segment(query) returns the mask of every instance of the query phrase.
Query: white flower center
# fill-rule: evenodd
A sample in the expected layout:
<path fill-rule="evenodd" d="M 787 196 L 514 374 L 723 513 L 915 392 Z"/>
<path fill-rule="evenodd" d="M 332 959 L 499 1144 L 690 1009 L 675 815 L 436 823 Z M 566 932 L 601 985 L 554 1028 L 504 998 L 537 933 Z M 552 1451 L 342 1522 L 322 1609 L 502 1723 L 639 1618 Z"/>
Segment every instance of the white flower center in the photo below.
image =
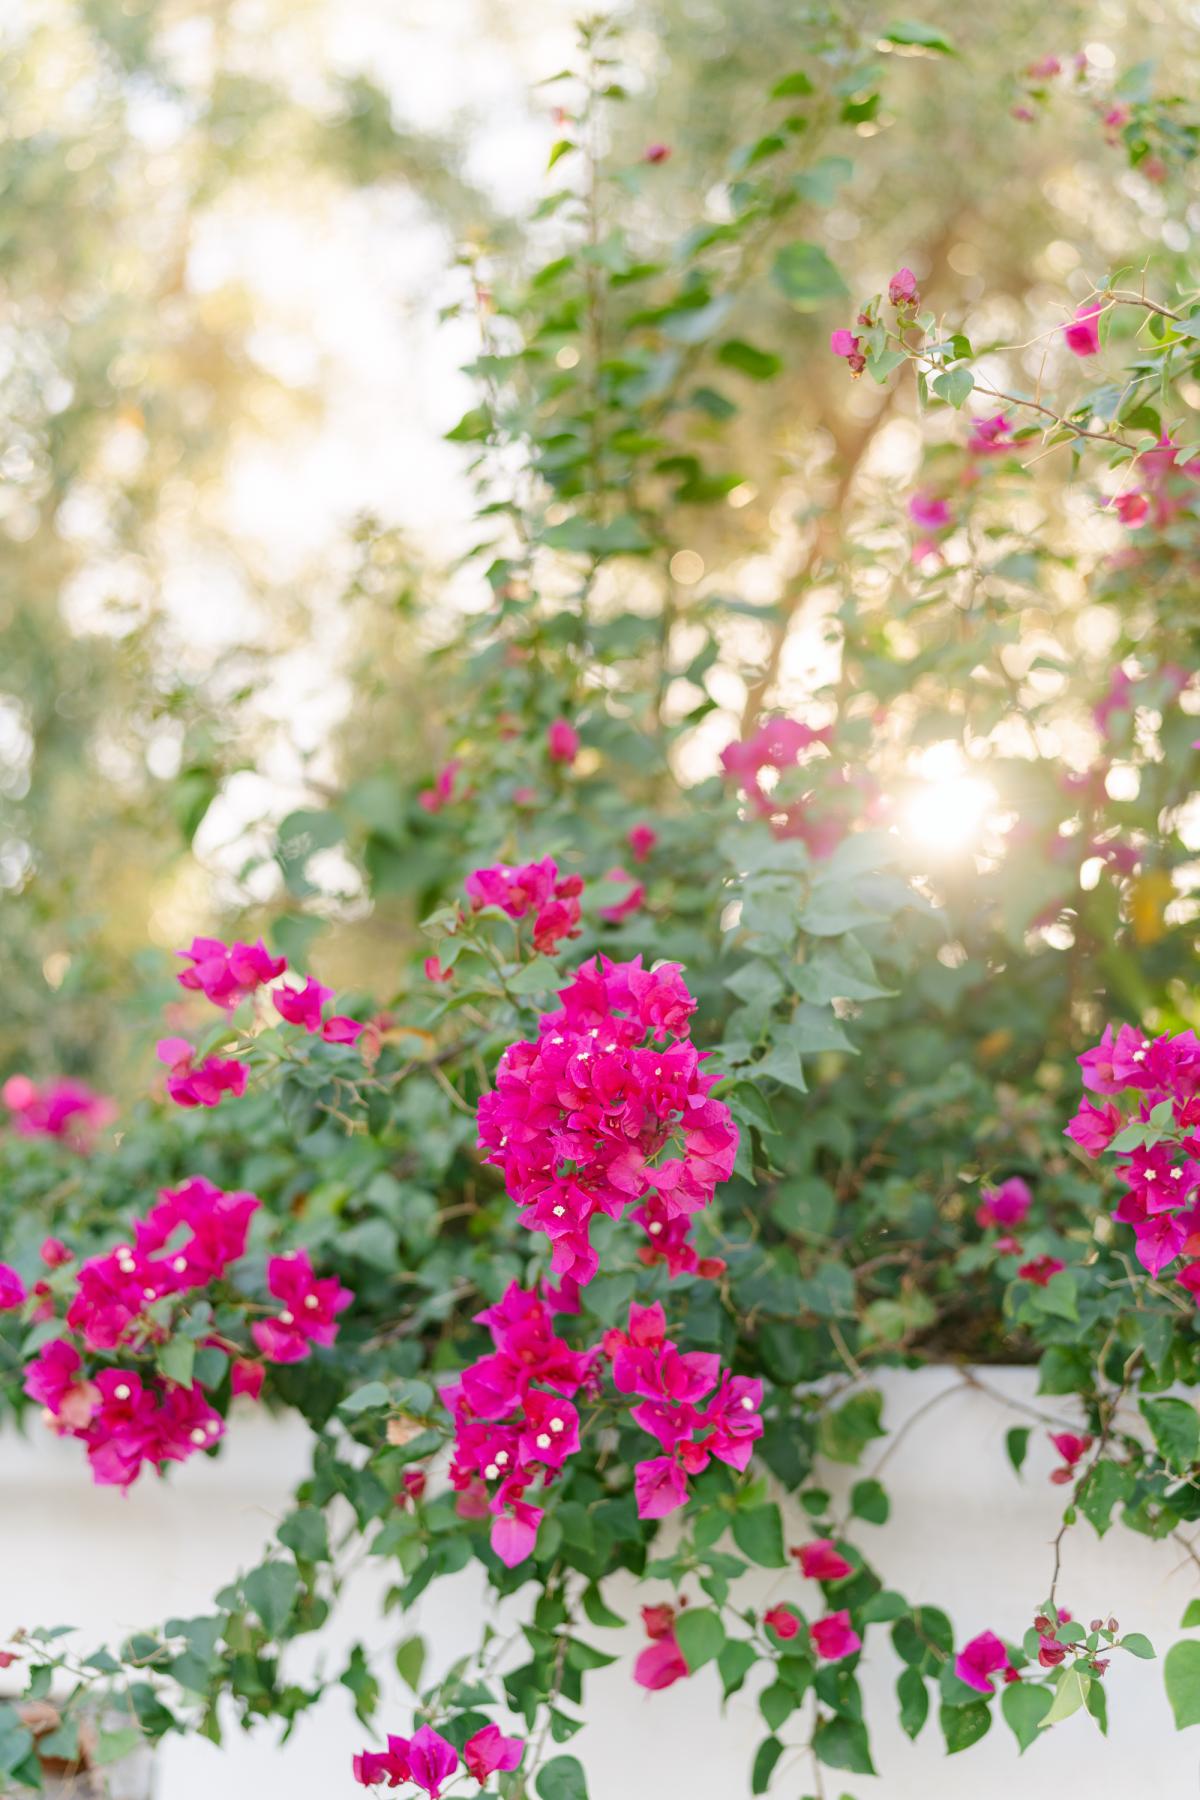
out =
<path fill-rule="evenodd" d="M 116 1386 L 113 1391 L 115 1398 L 121 1401 L 129 1400 L 131 1393 L 131 1389 L 127 1384 L 121 1383 Z"/>
<path fill-rule="evenodd" d="M 507 1465 L 509 1458 L 509 1453 L 505 1450 L 501 1450 L 496 1453 L 495 1461 L 498 1465 L 503 1466 Z"/>
<path fill-rule="evenodd" d="M 290 1310 L 283 1310 L 279 1316 L 280 1322 L 286 1325 L 291 1325 L 294 1321 L 294 1316 Z"/>
<path fill-rule="evenodd" d="M 484 1474 L 487 1479 L 495 1479 L 499 1472 L 498 1466 L 494 1461 L 485 1466 Z"/>
<path fill-rule="evenodd" d="M 305 1307 L 310 1310 L 316 1309 L 319 1305 L 319 1298 L 314 1294 L 305 1295 L 304 1303 Z"/>
<path fill-rule="evenodd" d="M 549 1422 L 551 1432 L 560 1433 L 565 1429 L 565 1421 L 559 1417 L 554 1417 Z"/>
<path fill-rule="evenodd" d="M 552 1441 L 549 1434 L 544 1432 L 537 1435 L 535 1440 L 537 1447 L 544 1449 L 548 1448 Z"/>
<path fill-rule="evenodd" d="M 197 1426 L 190 1434 L 190 1439 L 193 1444 L 200 1446 L 204 1444 L 206 1439 L 206 1434 L 203 1428 Z"/>

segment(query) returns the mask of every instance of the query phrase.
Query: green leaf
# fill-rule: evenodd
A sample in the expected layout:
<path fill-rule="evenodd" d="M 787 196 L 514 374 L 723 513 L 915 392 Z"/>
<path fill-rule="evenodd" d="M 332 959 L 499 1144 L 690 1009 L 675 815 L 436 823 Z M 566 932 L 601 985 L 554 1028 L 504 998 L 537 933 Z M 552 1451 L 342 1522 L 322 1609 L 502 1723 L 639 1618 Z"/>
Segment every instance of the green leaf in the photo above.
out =
<path fill-rule="evenodd" d="M 579 1759 L 569 1755 L 562 1755 L 554 1758 L 544 1765 L 536 1778 L 536 1790 L 541 1800 L 587 1800 L 587 1787 L 585 1774 Z"/>
<path fill-rule="evenodd" d="M 1200 1625 L 1200 1599 L 1193 1599 L 1188 1603 L 1181 1621 L 1181 1628 L 1187 1629 Z"/>
<path fill-rule="evenodd" d="M 783 1752 L 784 1746 L 778 1738 L 772 1736 L 763 1740 L 759 1746 L 754 1759 L 751 1777 L 751 1795 L 759 1795 L 766 1792 L 775 1768 Z"/>
<path fill-rule="evenodd" d="M 974 377 L 970 371 L 962 366 L 946 371 L 935 377 L 932 383 L 933 391 L 956 409 L 961 408 L 974 386 Z"/>
<path fill-rule="evenodd" d="M 539 956 L 523 966 L 505 980 L 509 991 L 521 995 L 548 992 L 562 980 L 562 974 L 550 959 Z"/>
<path fill-rule="evenodd" d="M 829 156 L 820 159 L 809 168 L 799 172 L 793 178 L 793 188 L 800 197 L 812 204 L 825 208 L 834 205 L 839 189 L 853 175 L 853 164 L 847 157 Z"/>
<path fill-rule="evenodd" d="M 398 1672 L 407 1685 L 414 1693 L 419 1691 L 422 1672 L 426 1655 L 426 1644 L 420 1636 L 415 1635 L 403 1641 L 397 1648 L 395 1655 L 395 1663 Z"/>
<path fill-rule="evenodd" d="M 611 1609 L 604 1601 L 598 1586 L 593 1582 L 583 1591 L 582 1600 L 584 1612 L 591 1623 L 599 1627 L 616 1628 L 623 1626 L 626 1621 Z"/>
<path fill-rule="evenodd" d="M 812 95 L 816 91 L 813 82 L 803 70 L 790 72 L 770 89 L 770 98 L 801 97 Z"/>
<path fill-rule="evenodd" d="M 31 1752 L 33 1745 L 33 1736 L 23 1725 L 14 1707 L 0 1703 L 0 1775 L 10 1773 L 17 1769 Z M 140 1742 L 140 1732 L 137 1736 Z"/>
<path fill-rule="evenodd" d="M 783 361 L 779 356 L 762 350 L 742 340 L 730 339 L 721 345 L 716 354 L 716 360 L 723 365 L 736 370 L 758 381 L 771 380 L 783 367 Z"/>
<path fill-rule="evenodd" d="M 930 49 L 946 55 L 957 55 L 951 42 L 938 30 L 920 21 L 905 20 L 894 22 L 882 34 L 885 41 L 898 45 Z"/>
<path fill-rule="evenodd" d="M 822 1722 L 817 1728 L 813 1740 L 814 1751 L 820 1760 L 831 1767 L 869 1775 L 875 1773 L 870 1754 L 868 1734 L 863 1724 L 842 1715 Z"/>
<path fill-rule="evenodd" d="M 310 1562 L 327 1561 L 330 1555 L 325 1517 L 321 1511 L 312 1506 L 300 1506 L 285 1519 L 277 1532 L 278 1539 L 299 1559 Z"/>
<path fill-rule="evenodd" d="M 159 1348 L 156 1359 L 159 1369 L 166 1378 L 184 1388 L 192 1387 L 196 1352 L 195 1340 L 177 1334 Z"/>
<path fill-rule="evenodd" d="M 973 1701 L 963 1705 L 943 1704 L 940 1709 L 939 1718 L 948 1754 L 958 1753 L 970 1747 L 981 1739 L 990 1728 L 992 1721 L 990 1708 L 986 1703 Z"/>
<path fill-rule="evenodd" d="M 717 1663 L 723 1686 L 724 1697 L 728 1698 L 742 1687 L 749 1671 L 758 1659 L 757 1653 L 751 1644 L 743 1640 L 730 1640 L 725 1643 L 718 1656 Z"/>
<path fill-rule="evenodd" d="M 550 152 L 547 165 L 547 172 L 551 169 L 565 156 L 575 150 L 577 146 L 569 139 L 560 139 L 554 143 Z"/>
<path fill-rule="evenodd" d="M 1061 1721 L 1070 1716 L 1083 1705 L 1090 1685 L 1090 1678 L 1083 1676 L 1077 1664 L 1061 1671 L 1051 1705 L 1044 1718 L 1043 1725 L 1048 1726 Z"/>
<path fill-rule="evenodd" d="M 885 349 L 867 358 L 867 368 L 875 381 L 882 384 L 895 369 L 908 360 L 903 350 Z"/>
<path fill-rule="evenodd" d="M 1176 1469 L 1186 1469 L 1196 1461 L 1200 1445 L 1200 1416 L 1192 1404 L 1180 1399 L 1169 1398 L 1158 1400 L 1141 1400 L 1139 1408 L 1150 1429 L 1157 1447 L 1168 1465 Z"/>
<path fill-rule="evenodd" d="M 903 1670 L 897 1681 L 897 1695 L 900 1707 L 900 1721 L 902 1727 L 910 1739 L 915 1739 L 927 1720 L 929 1708 L 929 1698 L 924 1678 L 916 1668 L 909 1666 Z"/>
<path fill-rule="evenodd" d="M 822 246 L 799 242 L 783 246 L 777 253 L 771 268 L 771 281 L 799 311 L 815 311 L 833 301 L 848 297 L 848 288 Z"/>
<path fill-rule="evenodd" d="M 777 1681 L 764 1690 L 759 1697 L 759 1706 L 766 1723 L 773 1733 L 790 1717 L 800 1703 L 800 1698 L 795 1691 L 782 1682 Z"/>
<path fill-rule="evenodd" d="M 1167 1694 L 1174 1716 L 1177 1729 L 1181 1730 L 1200 1723 L 1200 1640 L 1183 1640 L 1169 1649 L 1164 1662 L 1164 1677 Z"/>
<path fill-rule="evenodd" d="M 1036 1740 L 1039 1730 L 1051 1707 L 1053 1697 L 1046 1687 L 1020 1681 L 1005 1685 L 1002 1690 L 1000 1703 L 1002 1715 L 1017 1739 L 1021 1754 Z"/>
<path fill-rule="evenodd" d="M 1031 1432 L 1030 1427 L 1014 1427 L 1006 1432 L 1005 1441 L 1006 1452 L 1014 1471 L 1019 1474 L 1025 1460 Z"/>
<path fill-rule="evenodd" d="M 882 1422 L 882 1396 L 878 1390 L 868 1389 L 854 1396 L 838 1409 L 822 1414 L 818 1426 L 818 1447 L 821 1453 L 836 1461 L 853 1464 L 858 1461 L 866 1444 L 875 1438 L 886 1435 Z"/>
<path fill-rule="evenodd" d="M 246 1602 L 258 1616 L 270 1637 L 277 1638 L 291 1613 L 299 1587 L 299 1577 L 294 1563 L 278 1560 L 265 1563 L 249 1573 L 241 1583 Z"/>
<path fill-rule="evenodd" d="M 753 1562 L 765 1567 L 785 1567 L 787 1562 L 784 1547 L 782 1520 L 778 1506 L 774 1502 L 734 1512 L 732 1523 L 732 1534 L 739 1549 Z"/>
<path fill-rule="evenodd" d="M 1153 1660 L 1157 1655 L 1151 1642 L 1144 1634 L 1136 1633 L 1124 1635 L 1118 1642 L 1118 1646 L 1138 1658 L 1145 1660 Z"/>
<path fill-rule="evenodd" d="M 391 1394 L 386 1384 L 379 1380 L 373 1380 L 359 1387 L 339 1403 L 338 1410 L 346 1414 L 355 1415 L 391 1404 Z"/>
<path fill-rule="evenodd" d="M 890 1503 L 886 1492 L 878 1481 L 871 1479 L 855 1483 L 851 1491 L 851 1513 L 871 1524 L 880 1525 L 886 1523 L 890 1509 Z"/>
<path fill-rule="evenodd" d="M 1077 1504 L 1099 1535 L 1103 1536 L 1111 1524 L 1112 1509 L 1118 1502 L 1128 1499 L 1133 1487 L 1132 1471 L 1107 1459 L 1098 1462 L 1085 1480 L 1077 1498 Z"/>
<path fill-rule="evenodd" d="M 134 1726 L 125 1726 L 108 1731 L 104 1730 L 99 1731 L 96 1747 L 92 1754 L 92 1761 L 101 1766 L 105 1766 L 128 1757 L 141 1747 L 145 1741 L 143 1733 Z"/>
<path fill-rule="evenodd" d="M 681 1653 L 691 1673 L 718 1656 L 725 1643 L 725 1631 L 718 1614 L 711 1609 L 690 1607 L 678 1614 L 675 1623 L 675 1634 Z"/>

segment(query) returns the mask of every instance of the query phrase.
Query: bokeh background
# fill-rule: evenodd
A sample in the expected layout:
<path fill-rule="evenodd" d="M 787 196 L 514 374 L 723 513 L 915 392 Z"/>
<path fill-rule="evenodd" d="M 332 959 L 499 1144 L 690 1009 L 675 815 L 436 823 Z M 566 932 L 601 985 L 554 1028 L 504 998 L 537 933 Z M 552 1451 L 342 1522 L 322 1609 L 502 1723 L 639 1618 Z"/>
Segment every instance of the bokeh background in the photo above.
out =
<path fill-rule="evenodd" d="M 0 961 L 0 1075 L 16 1069 L 84 1075 L 120 1095 L 145 1085 L 153 1031 L 171 987 L 168 950 L 207 926 L 271 927 L 286 948 L 320 943 L 322 974 L 353 986 L 408 929 L 426 854 L 410 790 L 446 753 L 427 700 L 428 659 L 460 614 L 490 600 L 477 565 L 458 563 L 473 539 L 464 449 L 443 439 L 473 397 L 460 366 L 476 349 L 463 253 L 535 263 L 553 243 L 553 221 L 517 231 L 544 191 L 556 91 L 541 84 L 570 58 L 576 8 L 543 0 L 17 0 L 0 19 Z M 958 56 L 934 58 L 888 43 L 888 101 L 855 127 L 864 140 L 906 123 L 894 156 L 866 155 L 826 215 L 825 230 L 852 292 L 870 292 L 906 261 L 934 304 L 951 294 L 974 341 L 1020 342 L 1117 264 L 1135 270 L 1152 253 L 1160 282 L 1186 265 L 1200 207 L 1128 163 L 1103 121 L 1114 94 L 1154 80 L 1145 56 L 1167 45 L 1176 89 L 1195 79 L 1197 20 L 1185 4 L 1012 5 L 999 14 L 930 1 L 922 17 L 951 34 Z M 752 605 L 770 603 L 809 507 L 837 502 L 842 527 L 878 549 L 882 503 L 914 474 L 919 439 L 902 400 L 868 382 L 853 386 L 826 348 L 829 319 L 801 317 L 763 282 L 744 335 L 788 344 L 788 373 L 770 384 L 745 383 L 734 446 L 748 478 L 727 506 L 696 515 L 696 554 L 705 578 Z M 657 141 L 672 149 L 640 228 L 672 237 L 709 214 L 712 186 L 789 54 L 797 23 L 781 0 L 636 0 L 624 10 L 634 95 L 619 117 L 627 155 Z M 1018 535 L 1036 508 L 1056 608 L 1101 652 L 1108 627 L 1083 583 L 1121 527 L 1067 487 L 1068 458 L 1047 458 L 1009 523 Z M 718 662 L 705 679 L 715 709 L 677 755 L 699 779 L 737 728 L 746 686 Z M 785 705 L 810 682 L 823 654 L 818 592 L 783 647 L 776 698 Z M 1036 59 L 1083 51 L 1088 73 L 1021 117 Z M 325 819 L 301 862 L 288 845 L 317 812 Z M 869 30 L 878 9 L 846 5 L 835 16 Z"/>

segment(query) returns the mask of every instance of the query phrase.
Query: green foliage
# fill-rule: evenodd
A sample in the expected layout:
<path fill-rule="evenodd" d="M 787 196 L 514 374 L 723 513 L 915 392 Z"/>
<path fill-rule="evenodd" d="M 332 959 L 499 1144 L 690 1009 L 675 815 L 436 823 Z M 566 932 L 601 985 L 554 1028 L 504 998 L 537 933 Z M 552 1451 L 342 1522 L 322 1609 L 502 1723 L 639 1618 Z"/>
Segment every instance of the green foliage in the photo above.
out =
<path fill-rule="evenodd" d="M 477 518 L 454 593 L 381 523 L 364 522 L 346 557 L 347 715 L 231 874 L 228 934 L 265 932 L 296 966 L 337 971 L 348 1011 L 373 1023 L 356 1049 L 282 1026 L 269 1010 L 184 1011 L 198 1050 L 244 1061 L 249 1092 L 210 1111 L 172 1112 L 113 1047 L 112 1000 L 124 993 L 142 1053 L 174 988 L 163 955 L 133 967 L 149 911 L 196 874 L 191 848 L 269 746 L 251 704 L 258 665 L 185 679 L 166 618 L 105 639 L 65 628 L 57 598 L 87 566 L 67 506 L 99 484 L 117 552 L 157 581 L 173 483 L 219 484 L 237 422 L 281 398 L 251 354 L 246 311 L 163 291 L 128 98 L 154 67 L 160 8 L 117 23 L 68 9 L 95 116 L 41 137 L 41 195 L 20 133 L 0 146 L 0 242 L 7 328 L 37 380 L 14 386 L 17 504 L 48 510 L 0 546 L 0 651 L 19 708 L 0 746 L 0 877 L 15 901 L 0 932 L 14 970 L 0 1049 L 7 1071 L 89 1073 L 127 1096 L 92 1151 L 9 1132 L 0 1143 L 0 1253 L 32 1283 L 47 1232 L 85 1258 L 123 1237 L 140 1199 L 193 1173 L 261 1197 L 245 1271 L 192 1307 L 153 1352 L 158 1374 L 230 1408 L 227 1344 L 264 1297 L 267 1256 L 300 1246 L 355 1294 L 332 1346 L 269 1373 L 269 1398 L 312 1426 L 313 1462 L 265 1560 L 221 1590 L 212 1612 L 86 1655 L 47 1633 L 28 1680 L 71 1688 L 70 1732 L 96 1690 L 128 1697 L 96 1760 L 113 1760 L 224 1705 L 288 1728 L 336 1680 L 374 1731 L 380 1674 L 363 1645 L 307 1688 L 288 1671 L 291 1642 L 323 1628 L 362 1550 L 388 1568 L 394 1616 L 474 1559 L 498 1596 L 520 1595 L 523 1662 L 498 1664 L 488 1641 L 431 1687 L 419 1637 L 387 1649 L 415 1704 L 458 1745 L 495 1712 L 542 1746 L 520 1779 L 543 1800 L 587 1800 L 582 1762 L 562 1751 L 586 1716 L 587 1676 L 612 1658 L 576 1633 L 615 1629 L 610 1573 L 671 1584 L 676 1642 L 691 1673 L 714 1661 L 726 1697 L 750 1680 L 766 1727 L 749 1785 L 767 1792 L 801 1705 L 813 1709 L 812 1752 L 831 1769 L 875 1773 L 855 1675 L 815 1656 L 814 1619 L 843 1609 L 867 1643 L 890 1627 L 902 1729 L 916 1738 L 935 1698 L 947 1752 L 968 1750 L 1001 1714 L 1021 1750 L 1074 1711 L 1107 1720 L 1098 1658 L 1154 1655 L 1143 1634 L 1048 1624 L 1068 1658 L 1047 1669 L 1034 1630 L 1017 1681 L 989 1701 L 953 1673 L 963 1622 L 891 1589 L 871 1547 L 890 1510 L 880 1372 L 920 1364 L 1038 1363 L 1040 1393 L 1092 1440 L 1064 1483 L 1065 1521 L 1166 1537 L 1200 1517 L 1198 1412 L 1199 1342 L 1170 1279 L 1147 1276 L 1093 1164 L 1062 1138 L 1101 1008 L 1157 1033 L 1195 1025 L 1194 717 L 1170 671 L 1195 668 L 1191 390 L 1200 374 L 1194 283 L 1161 220 L 1106 170 L 1092 112 L 1014 155 L 1010 108 L 1025 51 L 999 66 L 991 17 L 894 21 L 862 33 L 838 10 L 736 23 L 738 55 L 703 60 L 668 6 L 647 8 L 666 60 L 653 105 L 680 129 L 665 167 L 647 158 L 638 38 L 587 26 L 546 158 L 554 176 L 529 238 L 493 242 L 438 146 L 408 141 L 370 80 L 346 82 L 338 115 L 309 118 L 269 81 L 243 89 L 236 130 L 221 70 L 187 142 L 206 207 L 283 143 L 295 185 L 415 182 L 439 215 L 473 228 L 447 317 L 476 340 L 473 402 L 445 435 L 477 486 Z M 505 1047 L 533 1031 L 571 967 L 596 954 L 684 964 L 707 1069 L 742 1130 L 735 1172 L 692 1229 L 699 1267 L 669 1274 L 627 1219 L 596 1224 L 603 1269 L 561 1328 L 578 1347 L 660 1300 L 675 1339 L 764 1384 L 764 1431 L 745 1470 L 712 1458 L 668 1536 L 636 1514 L 633 1472 L 649 1441 L 615 1405 L 548 1491 L 534 1559 L 509 1572 L 438 1477 L 416 1488 L 451 1431 L 439 1390 L 488 1345 L 477 1314 L 550 1273 L 545 1252 L 477 1151 L 474 1111 Z M 584 885 L 578 936 L 548 950 L 523 922 L 461 901 L 468 870 L 550 856 Z M 783 1572 L 799 1533 L 836 1538 L 853 1563 L 788 1639 L 768 1633 L 740 1593 L 749 1566 Z M 1164 159 L 1162 209 L 1177 208 L 1197 129 L 1152 71 L 1131 70 L 1119 157 Z M 1127 556 L 1110 555 L 1108 499 L 1139 490 L 1164 431 L 1182 452 Z M 24 1309 L 0 1320 L 0 1397 L 24 1415 L 23 1364 L 61 1327 Z M 1089 269 L 1104 311 L 1103 382 L 1056 337 Z M 19 1790 L 41 1779 L 30 1731 L 0 1707 L 0 1775 Z M 1015 1174 L 1034 1192 L 1017 1250 L 987 1218 L 985 1194 Z M 1085 164 L 1098 209 L 1065 221 L 1046 198 L 1064 156 Z M 1163 1661 L 1178 1724 L 1200 1719 L 1192 1642 Z M 42 50 L 2 72 L 11 113 L 41 106 Z M 853 298 L 890 261 L 917 269 L 922 299 Z M 144 444 L 137 474 L 113 474 L 104 449 L 117 412 Z M 1011 1467 L 1031 1479 L 1040 1425 L 999 1423 Z M 929 553 L 906 510 L 918 488 L 950 508 Z M 1035 1613 L 1048 1570 L 1014 1570 L 1011 1630 Z M 1118 1137 L 1118 1153 L 1173 1139 L 1174 1119 L 1152 1115 Z M 884 432 L 898 421 L 920 466 L 903 492 Z M 545 731 L 562 716 L 584 743 L 572 764 L 548 757 Z M 826 348 L 833 329 L 859 337 L 868 383 Z M 132 231 L 128 280 L 107 282 L 111 244 Z M 1118 237 L 1139 275 L 1099 275 Z M 1022 345 L 1049 346 L 1035 396 Z M 65 221 L 49 276 L 43 217 Z M 266 576 L 251 583 L 268 612 L 284 599 Z M 1054 267 L 1078 276 L 1046 307 Z M 973 440 L 1002 411 L 1004 442 Z M 71 1270 L 46 1277 L 61 1311 Z M 792 755 L 780 714 L 809 734 Z M 658 841 L 634 864 L 637 825 Z"/>

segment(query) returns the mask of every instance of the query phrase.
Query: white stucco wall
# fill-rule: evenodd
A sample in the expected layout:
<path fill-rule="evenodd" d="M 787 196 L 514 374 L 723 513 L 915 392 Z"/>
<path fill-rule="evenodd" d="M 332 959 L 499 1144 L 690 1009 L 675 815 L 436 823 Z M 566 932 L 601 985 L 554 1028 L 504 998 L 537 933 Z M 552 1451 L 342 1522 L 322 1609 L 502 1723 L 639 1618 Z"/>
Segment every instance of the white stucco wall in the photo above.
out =
<path fill-rule="evenodd" d="M 163 1483 L 141 1481 L 128 1497 L 92 1487 L 78 1447 L 46 1438 L 0 1442 L 0 1631 L 19 1624 L 72 1622 L 89 1645 L 142 1625 L 205 1610 L 214 1591 L 233 1571 L 256 1563 L 306 1458 L 304 1430 L 246 1413 L 233 1423 L 221 1461 L 189 1464 Z M 986 1627 L 1019 1639 L 1048 1583 L 1063 1492 L 1046 1480 L 1055 1455 L 1036 1427 L 1024 1481 L 1016 1480 L 1003 1454 L 1003 1432 L 1021 1419 L 991 1396 L 967 1390 L 946 1370 L 884 1376 L 887 1422 L 893 1428 L 943 1390 L 954 1389 L 909 1430 L 886 1465 L 893 1514 L 884 1528 L 861 1527 L 862 1541 L 893 1588 L 950 1610 L 961 1640 Z M 1111 1735 L 1106 1742 L 1083 1713 L 1057 1728 L 1018 1764 L 1013 1739 L 999 1719 L 980 1746 L 947 1761 L 933 1720 L 914 1747 L 898 1729 L 892 1690 L 899 1667 L 883 1629 L 876 1627 L 861 1666 L 879 1778 L 826 1776 L 826 1792 L 866 1800 L 1058 1800 L 1068 1790 L 1099 1800 L 1200 1795 L 1200 1732 L 1175 1734 L 1157 1664 L 1117 1655 L 1108 1674 Z M 631 1683 L 629 1656 L 588 1678 L 588 1725 L 573 1744 L 589 1771 L 592 1800 L 731 1800 L 749 1793 L 749 1758 L 764 1730 L 751 1694 L 736 1696 L 722 1717 L 716 1673 L 710 1668 L 662 1693 L 647 1695 Z M 269 1728 L 216 1749 L 205 1742 L 168 1742 L 161 1756 L 156 1800 L 263 1800 L 286 1792 L 290 1800 L 331 1800 L 353 1793 L 348 1760 L 365 1739 L 344 1692 L 336 1688 L 282 1749 Z M 1178 1544 L 1151 1544 L 1116 1526 L 1102 1545 L 1083 1524 L 1067 1535 L 1060 1598 L 1079 1618 L 1115 1614 L 1125 1629 L 1145 1631 L 1162 1651 L 1174 1640 L 1184 1606 L 1200 1583 Z M 385 1681 L 394 1644 L 418 1628 L 440 1664 L 475 1644 L 483 1606 L 482 1583 L 472 1569 L 427 1594 L 408 1618 L 379 1618 L 380 1572 L 369 1567 L 357 1577 L 328 1633 L 294 1648 L 297 1671 L 357 1638 L 376 1652 Z M 758 1573 L 750 1603 L 801 1596 L 800 1579 L 791 1571 Z M 772 1792 L 788 1800 L 810 1790 L 807 1760 L 781 1762 Z M 988 1383 L 1016 1398 L 1033 1399 L 1030 1371 L 988 1371 Z M 644 1640 L 635 1625 L 623 1633 L 587 1629 L 591 1642 L 633 1654 Z M 400 1732 L 411 1723 L 404 1691 L 393 1675 L 385 1718 Z M 639 1596 L 614 1581 L 611 1603 L 635 1617 Z M 846 1484 L 871 1470 L 865 1467 L 831 1474 Z M 783 1735 L 801 1736 L 798 1714 Z"/>

